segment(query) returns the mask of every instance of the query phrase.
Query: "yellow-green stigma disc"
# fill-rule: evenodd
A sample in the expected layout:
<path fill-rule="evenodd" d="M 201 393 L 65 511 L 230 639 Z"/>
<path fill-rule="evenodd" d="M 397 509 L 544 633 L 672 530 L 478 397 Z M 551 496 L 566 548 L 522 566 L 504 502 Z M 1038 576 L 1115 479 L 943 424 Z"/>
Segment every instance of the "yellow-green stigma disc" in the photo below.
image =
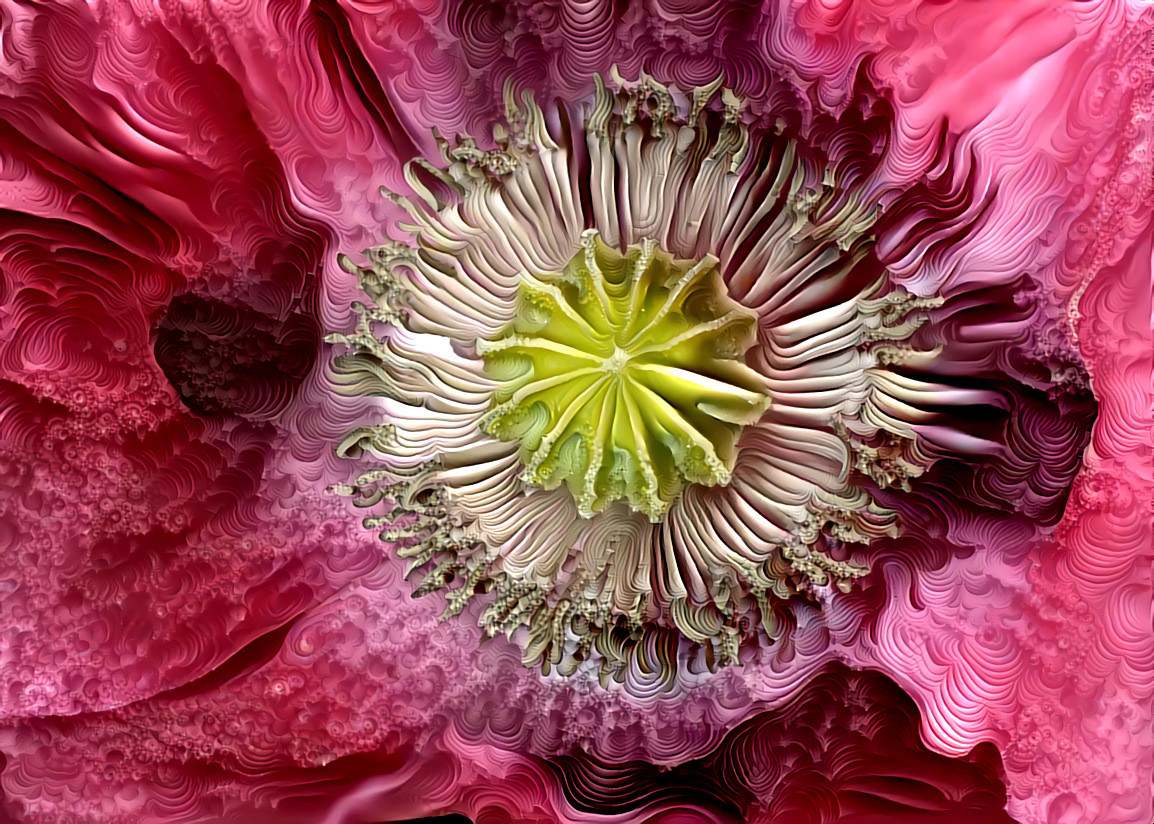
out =
<path fill-rule="evenodd" d="M 762 378 L 744 363 L 744 355 L 755 339 L 756 316 L 727 296 L 712 256 L 696 261 L 676 261 L 650 241 L 629 248 L 625 254 L 606 246 L 592 230 L 583 236 L 583 248 L 561 272 L 541 277 L 523 276 L 516 319 L 496 339 L 478 341 L 487 375 L 499 384 L 482 428 L 496 439 L 519 443 L 524 482 L 550 490 L 565 483 L 585 517 L 621 500 L 658 523 L 686 484 L 727 484 L 735 457 L 735 444 L 742 427 L 759 419 L 768 403 Z"/>

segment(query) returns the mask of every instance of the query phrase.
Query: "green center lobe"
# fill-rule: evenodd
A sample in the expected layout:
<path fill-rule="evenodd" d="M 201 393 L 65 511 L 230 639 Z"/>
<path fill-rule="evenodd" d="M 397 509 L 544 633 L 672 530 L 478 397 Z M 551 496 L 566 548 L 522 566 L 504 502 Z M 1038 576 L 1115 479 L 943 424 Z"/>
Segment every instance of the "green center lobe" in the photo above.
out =
<path fill-rule="evenodd" d="M 516 319 L 493 341 L 477 341 L 487 375 L 499 384 L 481 428 L 497 439 L 519 443 L 524 481 L 549 490 L 565 483 L 585 517 L 620 500 L 658 523 L 686 484 L 727 484 L 735 455 L 734 445 L 742 427 L 759 419 L 768 403 L 761 377 L 744 363 L 744 354 L 755 338 L 756 315 L 727 297 L 712 256 L 697 262 L 677 261 L 650 242 L 628 248 L 625 255 L 605 245 L 593 231 L 585 234 L 583 248 L 561 272 L 538 278 L 523 274 Z"/>

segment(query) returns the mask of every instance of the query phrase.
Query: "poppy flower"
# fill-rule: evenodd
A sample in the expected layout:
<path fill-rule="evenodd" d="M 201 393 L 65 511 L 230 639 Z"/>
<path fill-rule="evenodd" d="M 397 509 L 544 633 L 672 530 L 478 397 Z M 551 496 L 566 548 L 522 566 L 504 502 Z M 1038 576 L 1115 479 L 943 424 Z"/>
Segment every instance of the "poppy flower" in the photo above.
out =
<path fill-rule="evenodd" d="M 478 821 L 1148 821 L 1150 812 L 1149 474 L 1149 335 L 1151 18 L 1123 4 L 883 4 L 313 3 L 0 5 L 0 362 L 3 573 L 0 577 L 0 786 L 14 821 L 377 821 L 459 812 Z"/>

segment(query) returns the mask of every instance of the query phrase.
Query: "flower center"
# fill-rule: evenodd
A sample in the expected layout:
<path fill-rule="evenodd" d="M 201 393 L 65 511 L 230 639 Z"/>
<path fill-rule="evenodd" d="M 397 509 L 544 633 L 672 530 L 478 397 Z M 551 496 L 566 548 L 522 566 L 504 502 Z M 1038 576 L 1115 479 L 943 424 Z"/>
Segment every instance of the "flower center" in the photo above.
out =
<path fill-rule="evenodd" d="M 616 348 L 612 355 L 604 363 L 602 368 L 612 375 L 616 376 L 621 373 L 628 361 L 630 356 L 626 350 L 620 348 Z"/>
<path fill-rule="evenodd" d="M 565 483 L 585 518 L 619 500 L 658 523 L 686 484 L 718 485 L 729 482 L 740 428 L 757 420 L 768 406 L 763 379 L 745 364 L 744 355 L 755 339 L 756 315 L 728 298 L 711 255 L 699 261 L 676 261 L 650 241 L 629 247 L 625 255 L 605 245 L 594 230 L 583 234 L 583 248 L 561 271 L 540 278 L 523 274 L 516 317 L 497 339 L 477 341 L 487 375 L 499 384 L 481 427 L 496 439 L 519 443 L 524 482 L 550 490 Z"/>

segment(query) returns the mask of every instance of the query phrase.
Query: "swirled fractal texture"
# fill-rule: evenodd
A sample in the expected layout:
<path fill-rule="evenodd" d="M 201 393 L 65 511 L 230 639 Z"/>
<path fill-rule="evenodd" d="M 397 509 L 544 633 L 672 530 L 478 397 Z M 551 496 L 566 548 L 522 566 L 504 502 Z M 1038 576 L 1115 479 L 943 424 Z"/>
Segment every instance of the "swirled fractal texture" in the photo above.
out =
<path fill-rule="evenodd" d="M 88 0 L 0 0 L 0 818 L 17 822 L 604 822 L 1149 824 L 1153 765 L 1151 262 L 1154 255 L 1154 10 L 1138 0 Z"/>

